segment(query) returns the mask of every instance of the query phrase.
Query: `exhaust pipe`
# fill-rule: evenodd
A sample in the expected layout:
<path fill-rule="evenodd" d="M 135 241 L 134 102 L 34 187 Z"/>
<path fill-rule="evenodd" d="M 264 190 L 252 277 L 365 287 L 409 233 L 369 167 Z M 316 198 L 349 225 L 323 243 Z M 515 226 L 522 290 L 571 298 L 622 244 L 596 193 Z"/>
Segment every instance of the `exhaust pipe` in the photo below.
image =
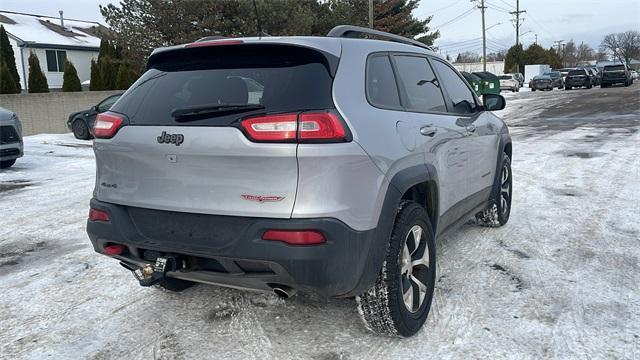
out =
<path fill-rule="evenodd" d="M 272 288 L 274 293 L 279 297 L 283 299 L 287 299 L 293 296 L 298 292 L 294 289 L 287 286 L 273 286 Z"/>

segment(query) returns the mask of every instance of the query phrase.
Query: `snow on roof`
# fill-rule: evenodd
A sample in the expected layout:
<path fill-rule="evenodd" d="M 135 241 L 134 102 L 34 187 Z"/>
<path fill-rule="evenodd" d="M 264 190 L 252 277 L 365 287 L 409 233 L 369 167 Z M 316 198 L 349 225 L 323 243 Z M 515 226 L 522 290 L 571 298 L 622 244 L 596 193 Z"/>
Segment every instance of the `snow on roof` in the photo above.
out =
<path fill-rule="evenodd" d="M 84 21 L 68 19 L 64 19 L 64 28 L 60 25 L 60 21 L 59 17 L 53 17 L 4 11 L 0 11 L 0 23 L 9 34 L 26 43 L 41 44 L 76 47 L 90 47 L 99 48 L 100 44 L 100 38 L 96 36 L 98 32 L 108 29 L 97 22 Z"/>

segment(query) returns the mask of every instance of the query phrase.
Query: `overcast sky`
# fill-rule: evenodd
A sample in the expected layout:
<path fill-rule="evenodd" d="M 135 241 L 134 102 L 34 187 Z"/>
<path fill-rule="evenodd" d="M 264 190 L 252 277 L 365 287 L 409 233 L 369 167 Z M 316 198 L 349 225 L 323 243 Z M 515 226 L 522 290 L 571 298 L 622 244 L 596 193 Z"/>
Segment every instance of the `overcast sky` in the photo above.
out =
<path fill-rule="evenodd" d="M 520 9 L 526 11 L 521 29 L 521 41 L 525 46 L 535 41 L 535 33 L 539 43 L 546 47 L 551 46 L 554 41 L 574 39 L 577 43 L 584 41 L 596 49 L 605 34 L 633 29 L 640 30 L 640 0 L 520 0 Z M 413 14 L 419 18 L 423 18 L 433 14 L 432 28 L 440 28 L 441 37 L 436 43 L 444 53 L 454 54 L 467 50 L 481 53 L 481 13 L 470 0 L 421 0 L 419 8 Z M 23 12 L 54 16 L 58 16 L 58 10 L 64 10 L 65 17 L 83 20 L 98 21 L 104 23 L 98 8 L 98 4 L 119 3 L 111 0 L 1 0 L 0 10 Z M 489 51 L 507 48 L 515 43 L 515 31 L 511 21 L 514 17 L 507 12 L 515 10 L 516 0 L 485 0 L 487 8 L 486 13 L 486 25 L 489 29 L 487 34 Z"/>

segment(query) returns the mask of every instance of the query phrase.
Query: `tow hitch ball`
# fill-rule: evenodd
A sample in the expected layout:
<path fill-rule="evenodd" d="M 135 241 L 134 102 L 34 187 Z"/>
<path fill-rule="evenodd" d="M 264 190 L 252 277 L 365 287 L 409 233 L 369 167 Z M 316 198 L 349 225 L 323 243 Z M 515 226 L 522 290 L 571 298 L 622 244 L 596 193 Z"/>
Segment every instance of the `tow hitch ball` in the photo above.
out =
<path fill-rule="evenodd" d="M 134 267 L 129 264 L 121 263 L 121 265 L 130 270 L 139 282 L 141 286 L 152 286 L 160 282 L 166 275 L 166 271 L 176 271 L 176 266 L 177 262 L 175 258 L 171 257 L 157 257 L 155 264 L 147 264 L 140 268 Z"/>

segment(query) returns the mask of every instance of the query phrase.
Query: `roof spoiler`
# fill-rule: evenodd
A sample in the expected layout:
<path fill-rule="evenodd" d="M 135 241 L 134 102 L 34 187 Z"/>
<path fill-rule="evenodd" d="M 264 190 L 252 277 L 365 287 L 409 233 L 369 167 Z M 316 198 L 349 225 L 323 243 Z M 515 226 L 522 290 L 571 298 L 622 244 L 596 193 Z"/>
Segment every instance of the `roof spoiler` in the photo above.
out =
<path fill-rule="evenodd" d="M 416 46 L 432 51 L 434 51 L 433 48 L 419 41 L 390 33 L 362 27 L 349 25 L 340 25 L 333 28 L 327 33 L 327 37 L 348 38 L 359 38 L 365 35 L 367 35 L 385 40 Z"/>

